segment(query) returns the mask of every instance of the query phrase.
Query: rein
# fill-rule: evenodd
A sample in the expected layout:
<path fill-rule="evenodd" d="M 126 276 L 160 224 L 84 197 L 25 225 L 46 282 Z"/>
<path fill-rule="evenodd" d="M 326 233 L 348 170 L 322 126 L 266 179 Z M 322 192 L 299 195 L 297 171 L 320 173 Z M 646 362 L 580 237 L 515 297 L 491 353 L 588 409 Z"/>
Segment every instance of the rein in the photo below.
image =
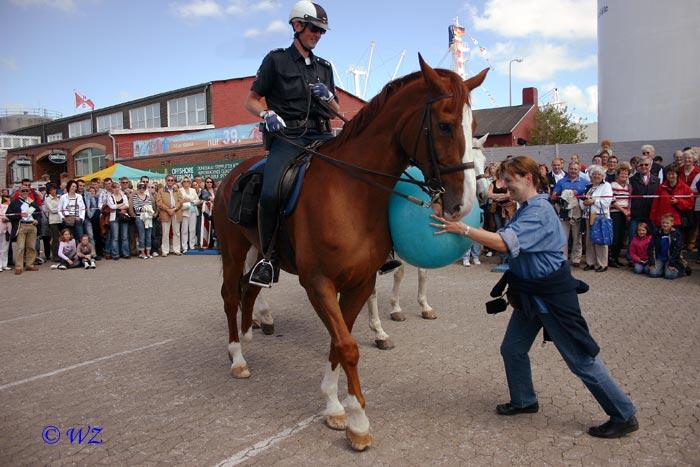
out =
<path fill-rule="evenodd" d="M 470 162 L 441 167 L 438 160 L 431 129 L 432 113 L 432 104 L 440 100 L 452 97 L 452 94 L 446 94 L 435 98 L 431 98 L 427 101 L 421 122 L 422 127 L 426 134 L 426 140 L 430 157 L 429 161 L 431 172 L 430 177 L 425 181 L 421 181 L 410 178 L 406 178 L 372 170 L 344 161 L 332 158 L 313 149 L 298 144 L 282 134 L 271 133 L 271 135 L 284 141 L 288 144 L 304 151 L 318 158 L 347 172 L 352 176 L 372 186 L 389 192 L 420 206 L 431 208 L 430 204 L 412 196 L 407 195 L 362 176 L 363 174 L 383 177 L 397 182 L 401 181 L 418 186 L 431 197 L 431 203 L 435 201 L 446 191 L 442 182 L 441 175 L 475 168 L 474 162 Z M 350 121 L 325 102 L 319 99 L 318 103 L 328 111 L 346 123 Z M 414 154 L 416 153 L 420 139 L 420 133 L 415 144 Z M 415 159 L 410 159 L 411 164 L 420 167 Z M 483 178 L 485 174 L 478 174 L 475 179 Z"/>

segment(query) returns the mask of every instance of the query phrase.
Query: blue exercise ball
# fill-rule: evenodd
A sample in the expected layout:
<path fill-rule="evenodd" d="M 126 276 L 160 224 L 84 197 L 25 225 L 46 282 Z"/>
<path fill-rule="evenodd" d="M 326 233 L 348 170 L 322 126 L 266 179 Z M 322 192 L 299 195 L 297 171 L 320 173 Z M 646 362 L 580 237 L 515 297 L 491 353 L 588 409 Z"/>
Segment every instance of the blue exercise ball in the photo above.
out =
<path fill-rule="evenodd" d="M 472 245 L 472 241 L 465 237 L 449 233 L 440 235 L 433 235 L 438 229 L 429 224 L 435 220 L 431 218 L 433 213 L 432 209 L 417 205 L 393 193 L 390 199 L 388 208 L 389 224 L 390 231 L 395 251 L 401 259 L 416 267 L 433 269 L 446 266 L 460 259 Z M 431 198 L 416 185 L 404 182 L 398 182 L 395 191 L 429 202 Z M 481 210 L 475 201 L 472 211 L 462 219 L 464 223 L 473 227 L 481 227 Z M 412 167 L 406 171 L 412 178 L 423 181 L 424 177 L 418 168 Z"/>

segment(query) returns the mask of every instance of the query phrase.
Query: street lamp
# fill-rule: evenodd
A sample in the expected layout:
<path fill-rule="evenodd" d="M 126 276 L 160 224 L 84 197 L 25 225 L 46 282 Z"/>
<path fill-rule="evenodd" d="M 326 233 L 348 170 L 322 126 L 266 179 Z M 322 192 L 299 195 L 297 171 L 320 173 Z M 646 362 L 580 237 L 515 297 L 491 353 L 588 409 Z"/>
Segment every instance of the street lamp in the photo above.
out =
<path fill-rule="evenodd" d="M 523 62 L 523 58 L 515 58 L 509 61 L 509 106 L 512 106 L 512 93 L 511 78 L 512 64 L 513 62 L 517 62 L 519 63 Z"/>

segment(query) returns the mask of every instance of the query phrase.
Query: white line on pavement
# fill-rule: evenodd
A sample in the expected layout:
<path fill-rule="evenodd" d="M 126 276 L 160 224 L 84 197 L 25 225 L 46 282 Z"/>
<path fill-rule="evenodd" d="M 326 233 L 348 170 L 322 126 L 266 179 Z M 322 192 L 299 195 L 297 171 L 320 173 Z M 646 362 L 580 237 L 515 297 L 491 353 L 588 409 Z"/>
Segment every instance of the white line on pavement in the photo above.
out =
<path fill-rule="evenodd" d="M 142 347 L 121 352 L 106 356 L 101 357 L 88 361 L 75 364 L 46 373 L 34 376 L 21 380 L 5 384 L 0 386 L 0 390 L 4 390 L 16 386 L 56 375 L 64 372 L 102 361 L 125 355 L 154 347 L 165 344 L 173 340 L 174 339 L 169 339 L 155 343 Z"/>
<path fill-rule="evenodd" d="M 57 310 L 53 310 L 49 311 L 43 312 L 27 315 L 28 316 L 22 316 L 8 319 L 0 321 L 0 324 L 2 324 L 14 321 L 26 319 L 44 315 L 56 312 Z"/>
<path fill-rule="evenodd" d="M 315 421 L 321 417 L 321 415 L 314 415 L 300 422 L 291 428 L 287 428 L 276 434 L 263 440 L 244 450 L 240 451 L 229 458 L 217 464 L 217 467 L 229 467 L 237 465 L 254 457 L 270 448 L 276 444 L 311 425 Z"/>

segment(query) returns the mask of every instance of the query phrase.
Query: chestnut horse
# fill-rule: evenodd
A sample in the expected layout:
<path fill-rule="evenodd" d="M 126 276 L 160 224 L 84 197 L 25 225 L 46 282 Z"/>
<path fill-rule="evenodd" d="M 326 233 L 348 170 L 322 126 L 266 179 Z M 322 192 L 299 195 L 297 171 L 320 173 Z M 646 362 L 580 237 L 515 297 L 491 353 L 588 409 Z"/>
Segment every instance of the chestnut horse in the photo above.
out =
<path fill-rule="evenodd" d="M 465 145 L 463 123 L 473 130 L 475 125 L 470 106 L 470 91 L 482 83 L 488 69 L 465 81 L 455 73 L 445 70 L 433 70 L 419 55 L 420 71 L 390 82 L 344 128 L 336 138 L 322 144 L 307 171 L 295 210 L 284 221 L 284 229 L 294 250 L 296 262 L 281 256 L 280 265 L 286 271 L 298 275 L 313 307 L 330 334 L 330 350 L 321 387 L 326 400 L 326 424 L 333 429 L 344 429 L 352 449 L 363 450 L 373 444 L 358 372 L 359 348 L 351 333 L 355 319 L 374 289 L 376 272 L 385 260 L 392 246 L 386 214 L 390 195 L 396 179 L 411 162 L 422 170 L 431 190 L 441 196 L 443 215 L 450 219 L 459 219 L 471 210 L 475 195 L 476 179 L 470 145 Z M 228 221 L 228 195 L 217 197 L 214 213 L 223 264 L 223 283 L 221 291 L 229 329 L 229 356 L 232 360 L 231 373 L 236 378 L 250 377 L 250 373 L 242 354 L 237 319 L 239 304 L 242 311 L 240 334 L 244 341 L 251 338 L 252 311 L 259 288 L 248 285 L 243 276 L 246 255 L 250 248 L 259 244 L 257 228 L 245 228 Z M 238 166 L 222 180 L 219 193 L 230 194 L 234 180 L 258 160 L 254 158 Z M 347 397 L 342 405 L 338 398 L 338 382 L 340 366 L 347 376 Z"/>

